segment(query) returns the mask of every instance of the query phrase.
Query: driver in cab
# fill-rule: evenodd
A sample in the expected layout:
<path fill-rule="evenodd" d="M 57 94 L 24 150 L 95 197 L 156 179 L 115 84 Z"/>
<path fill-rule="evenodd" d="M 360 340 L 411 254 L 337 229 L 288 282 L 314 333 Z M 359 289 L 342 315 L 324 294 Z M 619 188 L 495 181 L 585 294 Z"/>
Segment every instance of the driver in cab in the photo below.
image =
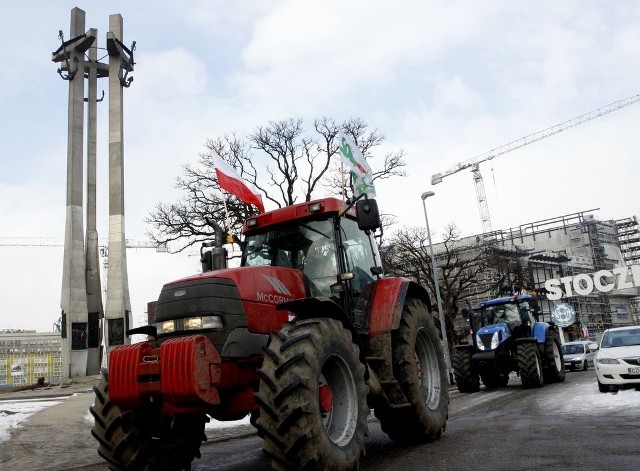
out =
<path fill-rule="evenodd" d="M 307 251 L 304 263 L 303 272 L 316 286 L 324 296 L 331 296 L 330 286 L 336 282 L 337 271 L 336 267 L 335 252 L 332 246 L 311 246 Z"/>

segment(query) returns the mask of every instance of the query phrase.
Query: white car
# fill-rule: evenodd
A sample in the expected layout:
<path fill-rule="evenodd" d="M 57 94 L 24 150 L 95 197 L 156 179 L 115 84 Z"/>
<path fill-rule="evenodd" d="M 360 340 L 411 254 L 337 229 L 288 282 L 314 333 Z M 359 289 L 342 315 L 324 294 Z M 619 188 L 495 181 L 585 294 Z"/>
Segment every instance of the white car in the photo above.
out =
<path fill-rule="evenodd" d="M 589 366 L 593 366 L 596 348 L 593 348 L 591 343 L 586 341 L 573 341 L 563 344 L 561 348 L 563 354 L 565 369 L 572 371 L 578 369 L 587 370 Z"/>
<path fill-rule="evenodd" d="M 607 329 L 604 333 L 595 357 L 595 367 L 600 392 L 608 392 L 612 387 L 627 385 L 633 385 L 640 389 L 640 326 L 630 326 Z"/>

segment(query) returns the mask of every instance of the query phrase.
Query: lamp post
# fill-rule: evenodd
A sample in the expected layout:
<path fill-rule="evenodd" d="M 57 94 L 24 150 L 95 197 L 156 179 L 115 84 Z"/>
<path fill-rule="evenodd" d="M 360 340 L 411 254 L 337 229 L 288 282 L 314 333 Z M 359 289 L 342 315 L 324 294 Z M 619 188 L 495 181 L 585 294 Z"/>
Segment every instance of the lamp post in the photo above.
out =
<path fill-rule="evenodd" d="M 421 194 L 421 197 L 423 204 L 424 213 L 430 251 L 434 285 L 440 321 L 445 363 L 446 365 L 450 384 L 453 384 L 451 364 L 449 350 L 445 319 L 443 310 L 439 287 L 438 273 L 437 271 L 430 232 L 425 202 L 426 198 L 436 195 L 433 191 L 428 191 Z"/>

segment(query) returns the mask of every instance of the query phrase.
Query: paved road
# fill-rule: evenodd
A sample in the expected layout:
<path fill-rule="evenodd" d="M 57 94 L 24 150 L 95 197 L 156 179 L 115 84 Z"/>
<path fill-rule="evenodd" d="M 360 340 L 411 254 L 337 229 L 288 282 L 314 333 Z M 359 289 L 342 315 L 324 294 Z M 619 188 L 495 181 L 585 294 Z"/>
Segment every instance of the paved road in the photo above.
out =
<path fill-rule="evenodd" d="M 593 369 L 586 372 L 568 373 L 565 383 L 549 385 L 537 390 L 523 390 L 518 379 L 513 379 L 507 388 L 470 394 L 451 393 L 450 416 L 445 434 L 436 442 L 415 447 L 406 447 L 391 442 L 381 430 L 376 419 L 369 422 L 370 433 L 367 443 L 367 456 L 361 461 L 361 471 L 404 470 L 482 470 L 501 471 L 553 469 L 558 470 L 590 470 L 613 469 L 623 471 L 640 469 L 640 449 L 637 445 L 640 428 L 640 391 L 624 390 L 616 394 L 598 392 Z M 93 400 L 92 394 L 84 393 L 67 399 L 64 403 L 39 412 L 25 423 L 25 427 L 14 434 L 11 440 L 0 447 L 0 469 L 7 471 L 46 470 L 107 471 L 95 451 L 96 445 L 90 434 L 86 411 Z M 202 459 L 194 461 L 193 471 L 269 471 L 269 463 L 261 453 L 261 442 L 249 427 L 237 431 L 212 434 L 212 441 L 202 446 Z M 244 435 L 232 439 L 238 432 Z"/>
<path fill-rule="evenodd" d="M 361 461 L 361 471 L 385 471 L 398 468 L 404 471 L 445 470 L 479 470 L 504 471 L 549 469 L 558 470 L 592 470 L 613 469 L 623 471 L 640 469 L 640 449 L 637 445 L 640 428 L 640 393 L 632 389 L 621 391 L 617 394 L 602 394 L 597 391 L 594 371 L 568 373 L 565 383 L 548 385 L 540 389 L 523 390 L 518 379 L 513 379 L 507 388 L 470 394 L 453 393 L 447 430 L 441 439 L 433 443 L 415 447 L 406 447 L 391 442 L 381 430 L 377 421 L 370 422 L 370 433 L 367 443 L 367 456 Z M 194 471 L 224 470 L 228 471 L 269 470 L 269 464 L 260 451 L 260 441 L 256 436 L 203 447 L 203 458 L 194 464 Z"/>

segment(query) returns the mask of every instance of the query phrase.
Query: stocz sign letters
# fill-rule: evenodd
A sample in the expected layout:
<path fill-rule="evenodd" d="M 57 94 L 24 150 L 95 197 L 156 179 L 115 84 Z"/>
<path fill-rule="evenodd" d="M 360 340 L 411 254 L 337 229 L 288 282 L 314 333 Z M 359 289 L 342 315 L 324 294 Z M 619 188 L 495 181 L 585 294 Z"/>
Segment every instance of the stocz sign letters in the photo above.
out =
<path fill-rule="evenodd" d="M 585 296 L 590 294 L 595 290 L 605 293 L 616 290 L 640 287 L 640 265 L 634 265 L 627 267 L 618 267 L 611 270 L 601 270 L 594 273 L 569 276 L 558 279 L 550 279 L 545 281 L 545 287 L 547 291 L 547 298 L 550 300 L 558 300 L 564 296 L 569 297 L 579 295 Z"/>

